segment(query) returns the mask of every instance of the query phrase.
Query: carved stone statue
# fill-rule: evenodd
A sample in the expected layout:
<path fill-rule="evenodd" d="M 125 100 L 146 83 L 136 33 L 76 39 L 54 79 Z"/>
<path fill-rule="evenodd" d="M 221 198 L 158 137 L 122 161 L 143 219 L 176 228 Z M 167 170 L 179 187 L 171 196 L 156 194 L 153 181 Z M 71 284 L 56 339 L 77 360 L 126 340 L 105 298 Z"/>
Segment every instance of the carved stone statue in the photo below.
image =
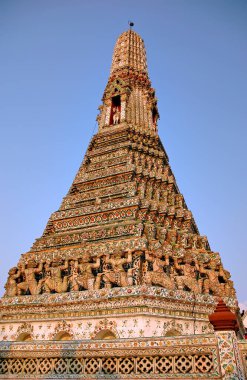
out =
<path fill-rule="evenodd" d="M 45 291 L 46 293 L 50 293 L 51 291 L 59 293 L 66 292 L 68 288 L 68 275 L 62 276 L 62 271 L 67 270 L 68 268 L 68 260 L 66 260 L 63 266 L 62 261 L 60 258 L 56 258 L 54 259 L 53 259 L 52 263 L 46 263 L 45 269 L 46 273 L 46 277 L 44 280 L 44 285 Z"/>
<path fill-rule="evenodd" d="M 160 185 L 158 184 L 156 184 L 154 191 L 153 199 L 157 202 L 159 202 L 160 196 Z"/>
<path fill-rule="evenodd" d="M 155 239 L 156 235 L 156 226 L 153 224 L 145 224 L 144 231 L 145 234 L 149 240 L 151 240 Z"/>
<path fill-rule="evenodd" d="M 97 258 L 96 262 L 90 263 L 90 256 L 86 254 L 80 259 L 78 263 L 77 259 L 74 264 L 74 272 L 70 278 L 70 282 L 72 282 L 72 289 L 76 291 L 78 291 L 80 286 L 81 286 L 85 289 L 91 290 L 100 288 L 101 274 L 100 274 L 96 277 L 92 274 L 92 269 L 98 269 L 100 266 L 100 257 L 97 257 Z"/>
<path fill-rule="evenodd" d="M 141 199 L 144 198 L 145 195 L 146 183 L 144 179 L 140 179 L 140 182 L 138 184 L 138 193 Z"/>
<path fill-rule="evenodd" d="M 165 186 L 161 186 L 160 195 L 160 199 L 163 203 L 167 204 L 168 192 L 166 188 L 163 187 Z"/>
<path fill-rule="evenodd" d="M 146 190 L 146 196 L 148 199 L 152 199 L 153 191 L 153 185 L 152 181 L 150 181 L 147 183 Z"/>
<path fill-rule="evenodd" d="M 176 194 L 175 198 L 176 202 L 174 203 L 176 203 L 176 207 L 184 208 L 183 207 L 183 195 L 181 194 Z"/>
<path fill-rule="evenodd" d="M 114 107 L 113 110 L 113 124 L 115 125 L 120 123 L 120 111 L 118 107 Z"/>
<path fill-rule="evenodd" d="M 234 288 L 234 285 L 232 280 L 230 280 L 231 277 L 230 272 L 229 272 L 223 268 L 222 264 L 220 264 L 220 268 L 219 272 L 222 277 L 222 273 L 223 275 L 223 280 L 227 282 L 224 283 L 224 290 L 225 296 L 230 297 L 236 297 L 236 292 Z"/>
<path fill-rule="evenodd" d="M 197 247 L 198 235 L 194 235 L 191 237 L 191 241 L 192 247 L 193 249 L 197 249 Z"/>
<path fill-rule="evenodd" d="M 201 236 L 200 239 L 200 248 L 204 250 L 206 250 L 208 241 L 207 242 L 207 237 L 205 236 Z"/>
<path fill-rule="evenodd" d="M 5 291 L 6 289 L 4 296 L 11 297 L 11 296 L 15 296 L 18 294 L 17 281 L 16 281 L 20 276 L 20 269 L 19 271 L 17 267 L 14 267 L 9 270 L 8 275 L 9 275 L 7 281 L 5 285 Z"/>
<path fill-rule="evenodd" d="M 156 238 L 157 239 L 163 242 L 164 242 L 164 241 L 166 238 L 167 232 L 166 228 L 162 227 L 158 227 L 157 229 Z"/>
<path fill-rule="evenodd" d="M 177 239 L 177 233 L 176 229 L 168 229 L 166 239 L 166 243 L 171 244 L 169 245 L 174 245 L 176 243 Z"/>
<path fill-rule="evenodd" d="M 78 291 L 79 289 L 78 283 L 77 282 L 77 278 L 79 274 L 78 269 L 78 260 L 70 260 L 69 262 L 70 274 L 68 277 L 68 282 L 70 286 L 70 290 L 73 291 Z"/>
<path fill-rule="evenodd" d="M 170 206 L 174 206 L 175 204 L 175 195 L 173 191 L 172 191 L 168 193 L 168 205 Z"/>
<path fill-rule="evenodd" d="M 127 257 L 122 258 L 122 254 L 123 253 L 119 252 L 116 254 L 111 256 L 107 255 L 105 257 L 105 262 L 106 264 L 110 264 L 112 269 L 106 270 L 104 271 L 103 275 L 103 279 L 105 283 L 105 287 L 107 288 L 111 288 L 112 284 L 115 284 L 121 287 L 129 286 L 133 284 L 132 269 L 132 268 L 128 269 L 127 273 L 123 266 L 124 264 L 131 263 L 132 261 L 132 252 L 128 250 Z"/>
<path fill-rule="evenodd" d="M 200 293 L 200 287 L 196 277 L 196 271 L 199 271 L 199 266 L 197 262 L 191 256 L 187 254 L 182 258 L 183 262 L 178 264 L 178 260 L 175 256 L 174 261 L 174 267 L 180 274 L 176 275 L 175 279 L 178 289 L 183 290 L 185 287 L 192 291 L 196 293 Z M 195 266 L 191 265 L 194 260 Z"/>
<path fill-rule="evenodd" d="M 177 243 L 184 248 L 188 247 L 187 246 L 188 235 L 184 230 L 180 230 L 178 234 L 178 238 Z"/>
<path fill-rule="evenodd" d="M 169 255 L 165 255 L 165 260 L 162 260 L 163 255 L 162 250 L 157 250 L 154 252 L 145 252 L 145 259 L 153 264 L 153 270 L 151 271 L 147 271 L 145 278 L 145 283 L 151 285 L 159 285 L 165 288 L 170 289 L 174 289 L 175 287 L 173 278 L 168 276 L 168 274 L 164 272 L 165 267 L 169 267 Z"/>
<path fill-rule="evenodd" d="M 225 273 L 222 266 L 218 266 L 217 262 L 215 260 L 211 260 L 209 264 L 209 268 L 207 269 L 202 266 L 200 266 L 200 273 L 206 275 L 206 276 L 203 282 L 203 288 L 204 292 L 208 294 L 211 293 L 214 295 L 220 296 L 225 295 L 225 284 L 227 280 Z M 219 275 L 222 279 L 223 283 L 219 283 Z"/>
<path fill-rule="evenodd" d="M 20 264 L 18 267 L 20 272 L 20 276 L 22 276 L 23 280 L 23 281 L 17 284 L 17 291 L 18 295 L 26 294 L 28 290 L 32 295 L 36 295 L 40 293 L 43 284 L 43 280 L 42 279 L 38 281 L 36 279 L 35 274 L 38 274 L 42 272 L 43 266 L 43 261 L 41 261 L 38 267 L 36 267 L 37 265 L 35 261 L 31 259 L 26 263 L 28 264 Z"/>

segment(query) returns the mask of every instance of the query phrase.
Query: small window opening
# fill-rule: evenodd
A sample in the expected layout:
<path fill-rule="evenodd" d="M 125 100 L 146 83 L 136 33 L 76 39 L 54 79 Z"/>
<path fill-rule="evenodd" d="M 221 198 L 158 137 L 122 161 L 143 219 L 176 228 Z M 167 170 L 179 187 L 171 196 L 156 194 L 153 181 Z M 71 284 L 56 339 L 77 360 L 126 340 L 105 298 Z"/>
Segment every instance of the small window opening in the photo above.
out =
<path fill-rule="evenodd" d="M 156 109 L 157 108 L 153 108 L 152 113 L 152 121 L 154 126 L 156 127 L 157 125 L 158 113 Z"/>
<path fill-rule="evenodd" d="M 110 121 L 110 125 L 114 124 L 115 125 L 120 123 L 121 115 L 121 100 L 120 95 L 118 95 L 113 97 L 112 96 L 111 114 Z"/>

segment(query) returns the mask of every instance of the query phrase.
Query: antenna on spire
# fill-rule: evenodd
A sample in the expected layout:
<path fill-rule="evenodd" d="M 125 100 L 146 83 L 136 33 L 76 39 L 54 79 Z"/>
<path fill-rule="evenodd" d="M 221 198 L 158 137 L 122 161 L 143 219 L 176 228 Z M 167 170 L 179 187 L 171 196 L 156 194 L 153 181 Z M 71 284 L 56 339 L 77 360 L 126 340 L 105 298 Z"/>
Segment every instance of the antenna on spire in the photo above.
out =
<path fill-rule="evenodd" d="M 134 25 L 135 24 L 131 21 L 128 21 L 128 22 L 130 29 L 131 31 L 132 29 L 132 28 Z"/>

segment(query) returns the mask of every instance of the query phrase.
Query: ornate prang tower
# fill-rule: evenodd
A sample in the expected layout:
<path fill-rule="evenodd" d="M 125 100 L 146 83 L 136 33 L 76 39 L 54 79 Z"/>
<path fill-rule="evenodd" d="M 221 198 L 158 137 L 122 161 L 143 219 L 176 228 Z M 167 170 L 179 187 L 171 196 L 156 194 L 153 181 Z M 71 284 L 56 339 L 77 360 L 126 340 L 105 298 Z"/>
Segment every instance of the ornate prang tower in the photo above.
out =
<path fill-rule="evenodd" d="M 126 379 L 244 379 L 241 356 L 247 355 L 246 345 L 237 341 L 236 332 L 241 339 L 241 327 L 236 316 L 238 305 L 230 274 L 223 267 L 219 254 L 211 251 L 207 238 L 200 235 L 192 214 L 179 190 L 166 153 L 157 133 L 158 108 L 156 95 L 148 76 L 145 47 L 142 38 L 131 29 L 120 35 L 115 46 L 109 80 L 105 89 L 98 117 L 99 132 L 92 138 L 81 166 L 58 211 L 52 213 L 42 236 L 36 240 L 30 251 L 22 255 L 17 267 L 10 269 L 5 294 L 0 303 L 0 378 L 21 378 Z"/>

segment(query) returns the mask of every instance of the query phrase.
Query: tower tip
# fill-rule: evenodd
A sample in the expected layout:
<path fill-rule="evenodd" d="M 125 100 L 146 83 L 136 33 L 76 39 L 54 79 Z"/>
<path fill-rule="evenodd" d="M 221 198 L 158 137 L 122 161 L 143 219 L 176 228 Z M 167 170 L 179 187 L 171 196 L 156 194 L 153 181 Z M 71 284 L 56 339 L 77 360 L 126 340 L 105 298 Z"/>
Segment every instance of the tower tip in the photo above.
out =
<path fill-rule="evenodd" d="M 130 21 L 128 21 L 128 22 L 130 29 L 131 30 L 134 25 L 134 22 Z"/>

